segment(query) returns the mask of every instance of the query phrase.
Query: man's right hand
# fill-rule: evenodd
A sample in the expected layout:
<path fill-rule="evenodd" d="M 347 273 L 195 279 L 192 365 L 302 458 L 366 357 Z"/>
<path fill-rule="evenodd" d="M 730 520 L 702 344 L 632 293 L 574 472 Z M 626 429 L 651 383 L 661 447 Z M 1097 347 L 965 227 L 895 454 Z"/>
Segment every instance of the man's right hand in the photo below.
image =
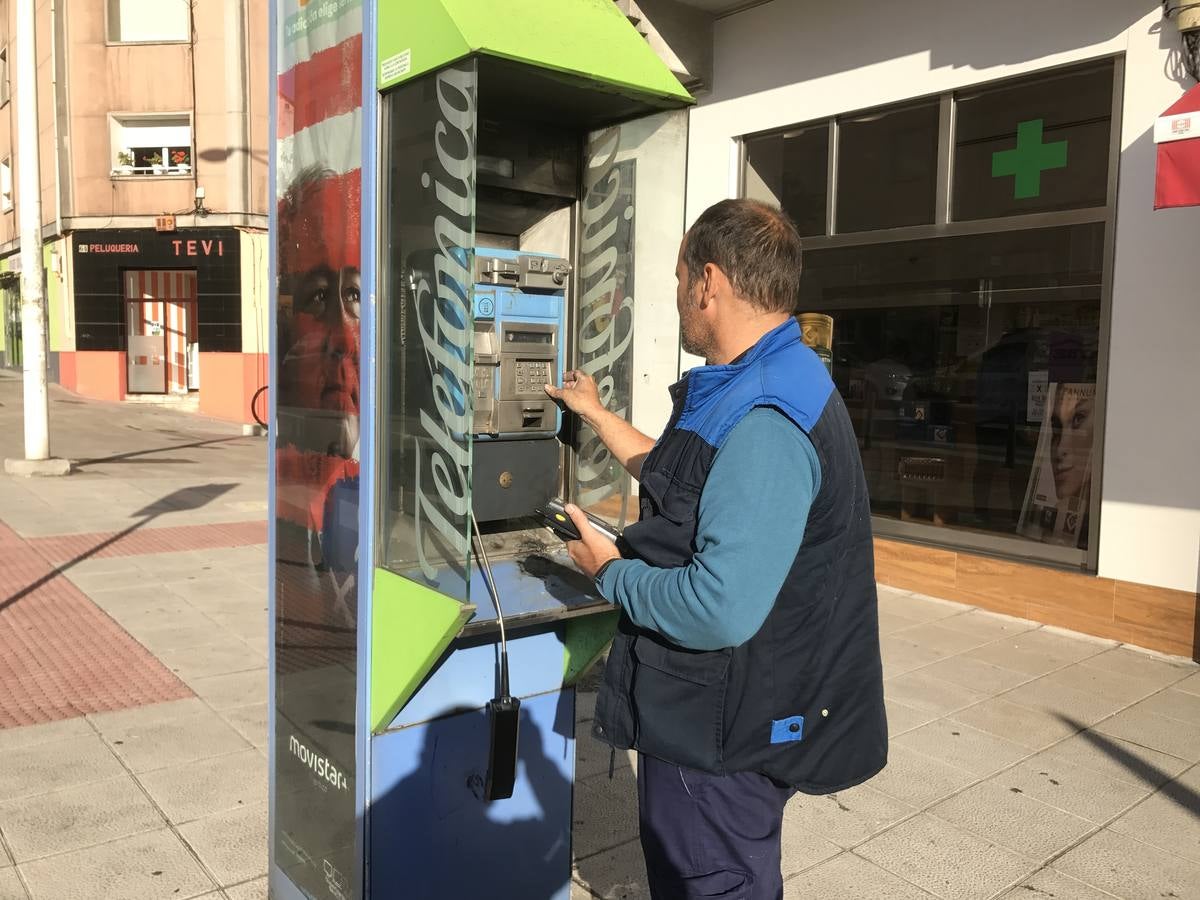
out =
<path fill-rule="evenodd" d="M 548 384 L 543 387 L 547 395 L 576 414 L 592 429 L 616 459 L 635 479 L 639 478 L 642 463 L 654 444 L 654 440 L 640 432 L 619 415 L 606 409 L 601 400 L 596 381 L 590 376 L 578 369 L 564 373 L 562 388 Z"/>
<path fill-rule="evenodd" d="M 553 399 L 562 403 L 570 410 L 586 420 L 594 421 L 596 414 L 604 409 L 600 399 L 597 384 L 591 376 L 579 370 L 572 370 L 564 373 L 562 387 L 556 387 L 550 384 L 543 385 L 545 392 Z"/>

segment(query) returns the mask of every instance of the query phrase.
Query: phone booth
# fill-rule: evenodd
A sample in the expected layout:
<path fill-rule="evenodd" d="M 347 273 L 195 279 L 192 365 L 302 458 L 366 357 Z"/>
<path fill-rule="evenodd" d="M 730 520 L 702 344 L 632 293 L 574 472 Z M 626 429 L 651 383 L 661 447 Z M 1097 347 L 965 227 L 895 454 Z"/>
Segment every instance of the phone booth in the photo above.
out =
<path fill-rule="evenodd" d="M 617 7 L 607 0 L 274 0 L 272 6 L 273 282 L 271 436 L 271 896 L 281 898 L 569 898 L 576 680 L 606 648 L 617 617 L 537 514 L 552 498 L 570 499 L 620 529 L 635 513 L 629 478 L 593 433 L 547 398 L 541 386 L 574 366 L 595 375 L 608 408 L 631 418 L 634 381 L 663 389 L 678 371 L 673 272 L 683 218 L 688 94 Z"/>

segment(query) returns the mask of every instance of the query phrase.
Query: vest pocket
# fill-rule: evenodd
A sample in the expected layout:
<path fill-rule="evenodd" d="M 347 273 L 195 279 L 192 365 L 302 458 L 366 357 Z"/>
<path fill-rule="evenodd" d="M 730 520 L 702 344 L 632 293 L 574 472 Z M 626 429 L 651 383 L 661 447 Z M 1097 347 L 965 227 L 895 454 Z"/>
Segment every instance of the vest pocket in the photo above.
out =
<path fill-rule="evenodd" d="M 697 515 L 699 500 L 699 491 L 672 480 L 660 472 L 652 472 L 645 475 L 639 485 L 639 491 L 650 499 L 653 507 L 657 513 L 676 525 L 693 523 Z"/>
<path fill-rule="evenodd" d="M 732 651 L 728 648 L 716 651 L 690 651 L 670 648 L 641 635 L 633 645 L 633 654 L 637 661 L 632 684 L 632 696 L 637 724 L 636 749 L 671 763 L 716 774 L 724 774 L 723 727 L 727 677 Z"/>

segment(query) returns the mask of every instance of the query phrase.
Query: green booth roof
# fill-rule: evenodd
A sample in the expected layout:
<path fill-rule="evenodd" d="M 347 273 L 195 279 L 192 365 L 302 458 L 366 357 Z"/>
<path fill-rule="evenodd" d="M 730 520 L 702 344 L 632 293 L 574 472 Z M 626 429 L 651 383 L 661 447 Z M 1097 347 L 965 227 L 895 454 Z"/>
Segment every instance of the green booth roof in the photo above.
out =
<path fill-rule="evenodd" d="M 690 104 L 693 99 L 611 0 L 380 0 L 378 89 L 385 90 L 474 54 L 521 63 L 590 84 L 597 91 L 618 95 L 649 107 L 670 108 Z"/>

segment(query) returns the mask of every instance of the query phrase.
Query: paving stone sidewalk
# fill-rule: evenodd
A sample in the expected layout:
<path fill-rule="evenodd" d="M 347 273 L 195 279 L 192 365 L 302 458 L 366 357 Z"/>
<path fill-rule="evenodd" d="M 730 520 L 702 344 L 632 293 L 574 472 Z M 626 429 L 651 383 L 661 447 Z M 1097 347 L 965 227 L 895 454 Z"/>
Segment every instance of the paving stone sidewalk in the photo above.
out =
<path fill-rule="evenodd" d="M 47 606 L 65 603 L 105 624 L 65 635 L 68 662 L 40 671 L 36 680 L 61 683 L 63 703 L 32 725 L 0 725 L 0 900 L 179 900 L 196 897 L 247 900 L 266 897 L 266 666 L 265 442 L 218 423 L 165 410 L 90 403 L 55 390 L 52 415 L 55 452 L 84 461 L 70 478 L 32 481 L 0 478 L 0 573 L 22 567 L 15 586 L 0 585 L 0 601 L 22 595 L 0 611 L 0 632 L 14 632 L 15 613 L 48 590 Z M 880 596 L 891 744 L 889 767 L 869 784 L 828 797 L 796 797 L 785 814 L 784 857 L 786 898 L 1200 898 L 1200 670 L 1194 665 L 885 587 Z M 629 756 L 611 754 L 587 735 L 594 693 L 580 693 L 573 898 L 648 898 L 638 844 L 633 770 Z M 129 656 L 177 693 L 170 700 L 82 691 L 73 679 L 84 660 Z M 20 454 L 19 382 L 0 374 L 0 454 Z M 0 689 L 29 695 L 0 667 Z"/>

